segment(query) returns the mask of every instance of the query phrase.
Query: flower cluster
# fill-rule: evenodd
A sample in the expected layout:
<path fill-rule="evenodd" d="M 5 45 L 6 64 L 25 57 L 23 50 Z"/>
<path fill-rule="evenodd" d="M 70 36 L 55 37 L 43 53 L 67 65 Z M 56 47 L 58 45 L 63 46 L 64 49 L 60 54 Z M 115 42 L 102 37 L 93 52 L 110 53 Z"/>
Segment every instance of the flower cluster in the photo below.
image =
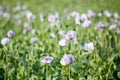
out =
<path fill-rule="evenodd" d="M 63 39 L 60 40 L 58 44 L 61 46 L 66 46 L 68 44 L 68 40 L 72 40 L 76 43 L 77 43 L 77 39 L 76 32 L 72 30 L 70 31 L 68 31 L 66 35 L 65 32 L 66 31 L 62 31 L 58 33 L 63 36 Z"/>

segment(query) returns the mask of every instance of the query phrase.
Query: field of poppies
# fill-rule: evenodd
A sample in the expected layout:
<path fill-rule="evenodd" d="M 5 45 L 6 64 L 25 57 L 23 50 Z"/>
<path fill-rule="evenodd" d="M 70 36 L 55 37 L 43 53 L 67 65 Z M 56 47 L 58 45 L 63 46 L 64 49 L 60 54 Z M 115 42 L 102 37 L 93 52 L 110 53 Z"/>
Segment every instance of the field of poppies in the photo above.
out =
<path fill-rule="evenodd" d="M 65 1 L 53 0 L 48 1 L 42 0 L 31 0 L 27 1 L 23 0 L 9 0 L 1 0 L 0 3 L 0 80 L 119 80 L 120 78 L 120 14 L 118 6 L 119 4 L 119 0 L 113 1 L 115 0 L 106 0 L 106 2 L 103 0 L 93 0 L 93 2 L 86 0 L 70 0 L 72 1 L 66 0 Z M 115 3 L 113 6 L 113 2 Z"/>

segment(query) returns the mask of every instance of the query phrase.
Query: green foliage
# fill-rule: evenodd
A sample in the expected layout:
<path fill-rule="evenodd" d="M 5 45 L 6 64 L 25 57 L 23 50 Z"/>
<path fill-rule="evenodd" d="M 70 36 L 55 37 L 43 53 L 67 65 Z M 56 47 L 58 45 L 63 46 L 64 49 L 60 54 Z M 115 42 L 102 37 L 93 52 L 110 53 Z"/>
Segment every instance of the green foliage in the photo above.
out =
<path fill-rule="evenodd" d="M 23 26 L 23 25 L 19 27 L 16 23 L 16 20 L 12 17 L 17 13 L 10 13 L 13 15 L 8 19 L 0 18 L 0 40 L 5 37 L 6 37 L 7 32 L 12 29 L 16 32 L 15 37 L 11 39 L 10 38 L 11 42 L 9 45 L 5 46 L 0 45 L 0 80 L 4 79 L 9 80 L 46 80 L 44 79 L 51 80 L 68 80 L 68 78 L 71 80 L 116 80 L 120 79 L 120 35 L 116 35 L 116 31 L 114 30 L 109 31 L 107 27 L 104 31 L 99 31 L 95 28 L 95 24 L 90 27 L 86 29 L 81 26 L 76 26 L 73 19 L 67 20 L 66 21 L 66 17 L 67 15 L 62 11 L 66 8 L 70 9 L 71 11 L 76 10 L 74 11 L 85 12 L 89 9 L 91 9 L 97 12 L 103 11 L 104 9 L 108 9 L 112 12 L 118 11 L 116 12 L 120 13 L 120 9 L 118 8 L 119 2 L 119 0 L 92 0 L 94 1 L 88 0 L 55 0 L 35 0 L 37 1 L 31 0 L 21 0 L 20 6 L 21 5 L 26 4 L 31 11 L 36 15 L 37 15 L 37 19 L 30 23 L 31 24 L 33 28 L 37 29 L 39 32 L 38 34 L 34 35 L 31 33 L 22 34 Z M 53 32 L 57 35 L 59 30 L 64 30 L 68 31 L 71 30 L 75 30 L 77 34 L 78 40 L 78 45 L 74 45 L 70 40 L 68 45 L 64 47 L 58 46 L 58 42 L 61 38 L 61 36 L 56 36 L 58 37 L 54 39 L 50 37 L 50 33 Z M 51 28 L 47 20 L 47 16 L 50 12 L 54 12 L 57 11 L 61 14 L 59 27 L 57 27 Z M 63 66 L 60 64 L 60 60 L 65 53 L 74 55 L 75 58 L 74 63 L 69 66 Z M 88 52 L 84 50 L 84 43 L 86 43 L 87 42 L 93 42 L 95 47 L 95 50 Z M 47 55 L 50 55 L 54 57 L 53 63 L 49 64 L 44 64 L 41 62 L 42 58 Z M 0 4 L 4 5 L 9 4 L 12 10 L 14 6 L 15 6 L 17 1 L 11 0 L 11 2 L 8 1 L 10 0 L 1 0 Z M 43 23 L 39 21 L 38 16 L 39 11 L 43 11 L 45 15 L 45 19 L 46 19 Z M 109 23 L 108 19 L 104 16 L 100 19 L 98 19 L 92 20 L 93 24 L 94 24 L 102 20 L 107 23 Z M 30 42 L 31 37 L 38 37 L 39 39 L 38 43 L 31 45 Z M 27 21 L 25 16 L 21 19 L 23 22 Z M 117 28 L 119 31 L 120 27 L 120 26 L 117 26 Z"/>

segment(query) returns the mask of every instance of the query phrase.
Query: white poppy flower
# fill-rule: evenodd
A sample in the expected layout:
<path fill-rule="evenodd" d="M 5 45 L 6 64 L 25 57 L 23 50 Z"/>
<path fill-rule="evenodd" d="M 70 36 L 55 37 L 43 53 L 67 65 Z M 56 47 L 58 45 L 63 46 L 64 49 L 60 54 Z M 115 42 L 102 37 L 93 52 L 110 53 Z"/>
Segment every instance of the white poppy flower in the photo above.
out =
<path fill-rule="evenodd" d="M 89 42 L 91 43 L 86 43 L 84 44 L 84 48 L 87 52 L 88 51 L 94 50 L 94 47 L 93 42 Z"/>
<path fill-rule="evenodd" d="M 4 12 L 3 15 L 4 18 L 10 18 L 11 14 L 10 16 L 10 13 Z"/>
<path fill-rule="evenodd" d="M 21 26 L 22 25 L 22 21 L 20 20 L 18 20 L 17 23 L 18 26 Z"/>
<path fill-rule="evenodd" d="M 44 21 L 44 16 L 43 12 L 40 12 L 39 15 L 41 23 L 42 22 Z"/>
<path fill-rule="evenodd" d="M 61 39 L 58 44 L 61 46 L 66 46 L 68 43 L 69 42 L 65 39 Z"/>
<path fill-rule="evenodd" d="M 97 29 L 101 31 L 104 30 L 105 24 L 105 22 L 100 22 L 96 24 L 96 27 L 99 28 Z"/>
<path fill-rule="evenodd" d="M 31 38 L 30 43 L 33 44 L 37 42 L 38 40 L 38 38 Z"/>
<path fill-rule="evenodd" d="M 38 34 L 40 32 L 38 30 L 34 29 L 32 29 L 31 33 L 34 34 Z"/>
<path fill-rule="evenodd" d="M 82 25 L 84 28 L 90 27 L 92 24 L 93 23 L 89 20 L 85 20 Z"/>
<path fill-rule="evenodd" d="M 27 12 L 26 16 L 27 16 L 28 21 L 31 21 L 35 19 L 36 18 L 35 14 L 34 16 L 32 12 Z"/>
<path fill-rule="evenodd" d="M 57 33 L 60 35 L 64 37 L 66 33 L 66 31 L 62 30 L 61 30 Z"/>
<path fill-rule="evenodd" d="M 74 56 L 71 54 L 64 54 L 63 58 L 60 60 L 60 64 L 64 66 L 71 64 L 74 62 Z"/>
<path fill-rule="evenodd" d="M 7 36 L 10 38 L 14 37 L 15 33 L 13 30 L 9 30 L 11 31 L 8 31 Z"/>
<path fill-rule="evenodd" d="M 1 43 L 4 47 L 4 45 L 8 45 L 10 42 L 11 41 L 7 38 L 3 38 L 1 41 Z"/>
<path fill-rule="evenodd" d="M 113 15 L 107 10 L 105 10 L 104 13 L 105 16 L 109 18 Z"/>
<path fill-rule="evenodd" d="M 24 25 L 25 28 L 29 27 L 31 25 L 27 22 L 25 22 Z"/>
<path fill-rule="evenodd" d="M 88 19 L 86 14 L 81 14 L 81 17 L 80 18 L 83 23 L 84 21 L 88 20 Z"/>
<path fill-rule="evenodd" d="M 59 12 L 55 12 L 55 17 L 58 19 L 60 15 L 59 16 Z"/>
<path fill-rule="evenodd" d="M 47 56 L 43 58 L 42 61 L 44 63 L 51 63 L 52 62 L 54 58 L 50 56 Z"/>
<path fill-rule="evenodd" d="M 80 15 L 78 15 L 73 19 L 75 19 L 75 23 L 76 25 L 80 25 L 81 24 L 80 19 Z"/>
<path fill-rule="evenodd" d="M 71 31 L 68 32 L 65 37 L 67 40 L 71 40 L 75 38 L 76 36 L 76 32 L 71 30 Z"/>
<path fill-rule="evenodd" d="M 118 19 L 119 17 L 119 15 L 116 11 L 113 15 L 115 19 Z"/>
<path fill-rule="evenodd" d="M 74 11 L 70 14 L 70 15 L 75 18 L 75 17 L 80 15 L 78 12 Z"/>
<path fill-rule="evenodd" d="M 56 16 L 55 16 L 51 14 L 51 15 L 48 16 L 48 22 L 52 23 L 55 22 L 56 18 Z"/>
<path fill-rule="evenodd" d="M 117 30 L 116 33 L 118 35 L 120 35 L 120 30 Z"/>
<path fill-rule="evenodd" d="M 102 13 L 98 13 L 98 17 L 102 17 Z"/>
<path fill-rule="evenodd" d="M 56 38 L 56 37 L 55 33 L 50 33 L 51 38 Z"/>
<path fill-rule="evenodd" d="M 116 24 L 112 24 L 109 26 L 109 30 L 113 30 L 118 26 Z"/>
<path fill-rule="evenodd" d="M 92 10 L 88 10 L 87 14 L 88 18 L 92 18 L 96 16 L 96 15 Z"/>

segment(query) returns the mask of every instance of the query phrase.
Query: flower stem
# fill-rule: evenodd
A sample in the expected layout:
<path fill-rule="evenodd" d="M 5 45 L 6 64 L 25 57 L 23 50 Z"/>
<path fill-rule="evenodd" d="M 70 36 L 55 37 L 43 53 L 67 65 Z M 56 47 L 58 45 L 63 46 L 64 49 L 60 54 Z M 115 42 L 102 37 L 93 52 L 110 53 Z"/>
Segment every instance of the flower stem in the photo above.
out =
<path fill-rule="evenodd" d="M 29 60 L 28 62 L 28 80 L 29 80 L 30 75 L 29 64 Z"/>
<path fill-rule="evenodd" d="M 46 64 L 46 80 L 48 80 L 47 75 L 48 77 L 48 66 Z"/>
<path fill-rule="evenodd" d="M 69 80 L 70 80 L 70 64 L 69 66 Z"/>
<path fill-rule="evenodd" d="M 4 80 L 7 80 L 7 60 L 8 62 L 7 55 L 6 48 L 4 48 L 5 56 L 5 61 L 6 67 L 5 68 L 5 72 L 4 77 L 5 75 Z"/>

